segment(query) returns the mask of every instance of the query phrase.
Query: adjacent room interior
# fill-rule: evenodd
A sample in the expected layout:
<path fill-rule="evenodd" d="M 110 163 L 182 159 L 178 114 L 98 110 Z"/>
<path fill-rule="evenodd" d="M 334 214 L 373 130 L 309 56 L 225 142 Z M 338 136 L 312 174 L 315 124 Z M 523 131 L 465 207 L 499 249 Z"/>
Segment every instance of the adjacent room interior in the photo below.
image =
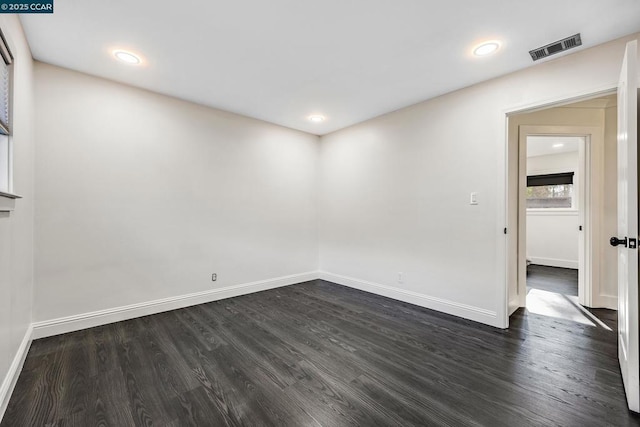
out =
<path fill-rule="evenodd" d="M 640 3 L 630 0 L 610 4 L 587 0 L 578 15 L 571 0 L 527 4 L 479 3 L 466 0 L 440 5 L 330 1 L 322 6 L 283 2 L 217 3 L 187 0 L 179 7 L 162 2 L 82 2 L 41 0 L 53 6 L 27 14 L 0 14 L 0 426 L 275 425 L 633 425 L 640 424 L 640 364 L 637 281 L 637 40 L 640 35 Z M 557 11 L 544 26 L 535 18 L 544 4 Z"/>
<path fill-rule="evenodd" d="M 580 320 L 583 313 L 575 311 L 579 305 L 579 276 L 584 275 L 584 266 L 580 266 L 579 259 L 580 243 L 585 244 L 578 236 L 583 227 L 581 219 L 584 215 L 583 198 L 584 167 L 580 167 L 580 147 L 586 146 L 586 136 L 527 136 L 527 211 L 526 215 L 527 299 L 527 309 L 531 312 L 553 316 L 560 316 Z"/>

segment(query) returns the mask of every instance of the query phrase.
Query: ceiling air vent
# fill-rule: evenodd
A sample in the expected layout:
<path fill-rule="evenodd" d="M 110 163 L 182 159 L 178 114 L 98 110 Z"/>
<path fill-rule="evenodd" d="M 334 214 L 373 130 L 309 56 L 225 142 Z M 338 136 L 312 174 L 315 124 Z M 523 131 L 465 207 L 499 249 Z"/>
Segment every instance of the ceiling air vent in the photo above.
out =
<path fill-rule="evenodd" d="M 542 47 L 529 51 L 533 61 L 536 61 L 552 55 L 581 45 L 581 36 L 579 33 L 574 35 L 558 41 L 554 42 Z"/>

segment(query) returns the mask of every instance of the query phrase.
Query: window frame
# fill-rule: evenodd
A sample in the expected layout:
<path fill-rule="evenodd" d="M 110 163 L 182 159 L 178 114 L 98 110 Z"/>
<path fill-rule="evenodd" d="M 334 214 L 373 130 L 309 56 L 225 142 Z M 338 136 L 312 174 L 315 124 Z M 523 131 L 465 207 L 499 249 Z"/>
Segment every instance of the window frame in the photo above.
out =
<path fill-rule="evenodd" d="M 538 207 L 534 208 L 524 206 L 527 213 L 542 213 L 546 212 L 551 214 L 555 212 L 557 213 L 568 212 L 578 212 L 579 208 L 579 195 L 576 191 L 577 186 L 578 172 L 574 170 L 551 169 L 528 175 L 526 175 L 526 179 L 532 176 L 538 176 L 542 177 L 546 176 L 552 178 L 556 176 L 571 176 L 571 185 L 573 186 L 571 200 L 571 207 L 542 208 Z M 527 200 L 527 198 L 525 194 L 525 204 Z M 525 189 L 529 188 L 528 184 Z"/>
<path fill-rule="evenodd" d="M 2 29 L 0 27 L 0 60 L 4 61 L 8 72 L 7 99 L 7 124 L 0 120 L 0 137 L 7 138 L 7 156 L 6 165 L 3 161 L 0 165 L 0 173 L 7 178 L 7 184 L 6 188 L 0 188 L 0 195 L 7 197 L 11 196 L 13 199 L 14 183 L 13 156 L 14 152 L 13 143 L 13 138 L 14 84 L 14 72 L 15 58 L 12 53 L 11 49 Z"/>

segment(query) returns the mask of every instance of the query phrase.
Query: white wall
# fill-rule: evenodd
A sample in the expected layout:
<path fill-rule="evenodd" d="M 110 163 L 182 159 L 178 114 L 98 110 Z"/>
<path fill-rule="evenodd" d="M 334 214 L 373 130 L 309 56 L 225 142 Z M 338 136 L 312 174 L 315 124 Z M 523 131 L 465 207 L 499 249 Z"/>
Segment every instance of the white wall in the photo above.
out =
<path fill-rule="evenodd" d="M 526 227 L 527 227 L 526 246 L 527 256 L 534 264 L 577 269 L 579 253 L 578 249 L 579 239 L 578 233 L 579 217 L 576 205 L 574 210 L 566 210 L 562 211 L 541 209 L 527 210 Z M 527 175 L 535 175 L 565 172 L 574 172 L 574 198 L 578 195 L 578 181 L 580 177 L 578 166 L 578 151 L 548 155 L 536 156 L 527 158 Z"/>
<path fill-rule="evenodd" d="M 537 211 L 535 212 L 527 212 L 527 257 L 533 264 L 574 269 L 578 269 L 578 235 L 579 217 L 577 211 L 558 212 L 553 213 Z"/>
<path fill-rule="evenodd" d="M 33 79 L 31 54 L 18 19 L 15 15 L 0 15 L 0 25 L 15 58 L 14 66 L 13 145 L 14 192 L 22 196 L 16 203 L 15 210 L 10 213 L 0 213 L 0 420 L 4 411 L 12 381 L 17 379 L 21 354 L 21 344 L 28 342 L 28 333 L 31 322 L 32 308 L 33 273 L 33 215 L 34 210 L 33 175 L 34 138 L 33 133 Z"/>
<path fill-rule="evenodd" d="M 527 157 L 527 175 L 550 174 L 562 172 L 574 172 L 574 177 L 577 178 L 578 170 L 578 151 L 570 151 L 561 153 Z"/>
<path fill-rule="evenodd" d="M 319 137 L 197 105 L 37 62 L 35 68 L 38 145 L 36 160 L 36 279 L 34 321 L 43 321 L 218 288 L 316 271 L 318 256 L 317 219 L 317 164 Z M 216 282 L 210 281 L 213 272 L 219 274 Z"/>
<path fill-rule="evenodd" d="M 622 39 L 535 66 L 531 68 L 458 91 L 377 118 L 323 137 L 321 148 L 320 266 L 327 278 L 498 326 L 507 326 L 505 239 L 503 228 L 508 225 L 505 216 L 505 161 L 506 151 L 505 113 L 564 98 L 568 98 L 615 87 L 627 38 Z M 478 192 L 479 205 L 469 205 L 469 192 Z M 404 272 L 403 280 L 398 280 L 398 272 Z"/>

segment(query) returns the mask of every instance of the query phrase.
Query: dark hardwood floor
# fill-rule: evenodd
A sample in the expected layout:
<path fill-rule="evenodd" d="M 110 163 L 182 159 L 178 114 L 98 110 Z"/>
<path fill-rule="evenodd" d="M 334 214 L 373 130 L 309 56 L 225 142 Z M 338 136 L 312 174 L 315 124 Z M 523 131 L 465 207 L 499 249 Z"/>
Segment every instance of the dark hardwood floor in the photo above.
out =
<path fill-rule="evenodd" d="M 613 330 L 520 311 L 512 316 L 510 330 L 501 330 L 322 281 L 300 284 L 34 341 L 1 426 L 242 426 L 341 426 L 350 425 L 373 426 L 447 425 L 452 426 L 615 426 L 638 425 L 638 419 L 627 411 L 616 355 L 615 311 L 593 310 Z"/>
<path fill-rule="evenodd" d="M 578 296 L 578 269 L 572 269 L 546 266 L 533 264 L 528 266 L 527 271 L 527 287 L 572 296 Z"/>

